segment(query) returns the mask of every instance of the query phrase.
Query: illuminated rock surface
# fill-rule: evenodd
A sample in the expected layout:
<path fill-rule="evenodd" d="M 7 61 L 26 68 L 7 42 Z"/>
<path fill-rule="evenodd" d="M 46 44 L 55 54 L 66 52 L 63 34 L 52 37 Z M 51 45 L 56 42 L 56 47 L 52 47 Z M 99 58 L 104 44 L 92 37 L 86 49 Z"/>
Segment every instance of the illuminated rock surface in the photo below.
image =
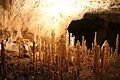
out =
<path fill-rule="evenodd" d="M 30 32 L 34 34 L 34 36 L 44 37 L 50 37 L 52 29 L 55 33 L 55 38 L 59 38 L 60 36 L 61 35 L 65 33 L 65 31 L 72 20 L 74 20 L 81 19 L 85 13 L 90 12 L 96 12 L 100 11 L 100 12 L 104 11 L 109 10 L 110 5 L 116 3 L 114 4 L 118 4 L 120 2 L 118 1 L 116 2 L 112 0 L 105 0 L 107 1 L 101 0 L 56 0 L 58 1 L 54 0 L 6 0 L 6 2 L 7 6 L 4 5 L 4 0 L 2 1 L 0 3 L 2 4 L 1 11 L 0 15 L 3 15 L 2 11 L 3 12 L 4 12 L 2 8 L 2 7 L 6 7 L 7 10 L 5 12 L 5 23 L 3 22 L 4 20 L 4 18 L 1 18 L 1 21 L 4 27 L 8 27 L 8 30 L 11 31 L 12 34 L 10 35 L 14 36 L 14 32 L 17 31 L 16 37 L 23 37 L 23 34 L 26 35 L 22 32 Z M 35 38 L 37 37 L 33 37 Z"/>

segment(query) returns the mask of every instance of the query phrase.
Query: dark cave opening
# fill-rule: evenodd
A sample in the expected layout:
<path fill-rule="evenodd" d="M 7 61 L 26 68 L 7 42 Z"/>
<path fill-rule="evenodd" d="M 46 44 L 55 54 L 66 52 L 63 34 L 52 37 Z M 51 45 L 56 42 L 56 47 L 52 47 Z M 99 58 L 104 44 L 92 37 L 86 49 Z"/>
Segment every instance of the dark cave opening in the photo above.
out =
<path fill-rule="evenodd" d="M 91 48 L 92 46 L 92 44 L 94 41 L 95 32 L 97 32 L 97 41 L 98 45 L 102 46 L 102 44 L 103 44 L 105 40 L 107 40 L 110 46 L 113 47 L 114 50 L 116 45 L 116 40 L 117 34 L 120 34 L 120 23 L 118 22 L 114 22 L 111 20 L 106 20 L 106 17 L 102 18 L 93 14 L 85 14 L 83 19 L 74 21 L 71 22 L 68 28 L 68 31 L 74 35 L 75 37 L 75 43 L 76 43 L 78 39 L 81 43 L 82 41 L 82 36 L 83 34 L 86 40 L 86 44 L 88 48 Z M 120 38 L 119 41 L 120 43 Z"/>

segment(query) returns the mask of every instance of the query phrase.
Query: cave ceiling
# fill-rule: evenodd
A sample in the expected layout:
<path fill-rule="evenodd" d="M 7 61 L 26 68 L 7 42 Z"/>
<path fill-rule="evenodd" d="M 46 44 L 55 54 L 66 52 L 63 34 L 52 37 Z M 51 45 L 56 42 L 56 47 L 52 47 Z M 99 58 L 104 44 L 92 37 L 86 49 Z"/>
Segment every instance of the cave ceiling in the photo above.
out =
<path fill-rule="evenodd" d="M 58 35 L 60 34 L 61 36 L 61 32 L 65 32 L 62 30 L 66 29 L 66 26 L 68 26 L 72 20 L 77 20 L 83 18 L 83 14 L 84 15 L 84 18 L 93 18 L 90 16 L 97 16 L 106 20 L 107 21 L 116 22 L 120 23 L 120 0 L 107 0 L 106 1 L 102 0 L 66 0 L 64 3 L 64 0 L 57 0 L 59 1 L 53 0 L 20 0 L 0 0 L 0 15 L 2 15 L 2 12 L 5 12 L 3 11 L 11 8 L 11 7 L 8 6 L 5 1 L 9 1 L 8 5 L 9 4 L 10 6 L 12 3 L 12 1 L 17 1 L 13 3 L 12 10 L 14 10 L 9 13 L 6 14 L 10 14 L 11 20 L 10 18 L 11 23 L 7 22 L 7 25 L 5 26 L 11 26 L 12 23 L 12 31 L 13 29 L 14 28 L 21 31 L 21 29 L 23 29 L 23 27 L 21 28 L 20 26 L 25 26 L 29 27 L 30 31 L 33 32 L 37 32 L 38 29 L 46 36 L 47 33 L 50 34 L 49 30 L 50 30 L 54 29 L 56 34 Z M 86 3 L 85 5 L 85 1 L 89 2 L 93 1 L 94 2 L 92 5 L 90 5 Z M 38 26 L 39 28 L 35 28 L 37 30 L 32 30 L 34 29 L 34 26 Z M 103 9 L 103 11 L 99 10 L 94 10 L 94 8 L 97 9 Z M 4 17 L 0 16 L 1 17 L 0 21 L 4 21 L 2 20 L 1 19 Z M 89 7 L 86 10 L 85 6 Z M 110 3 L 108 5 L 107 1 Z M 64 6 L 67 4 L 69 6 Z M 14 26 L 18 26 L 19 27 L 14 27 Z M 97 3 L 96 5 L 96 1 L 98 1 Z M 102 1 L 103 3 L 99 2 Z M 8 18 L 10 17 L 8 16 L 7 16 Z M 40 27 L 43 26 L 42 28 Z M 58 26 L 57 28 L 55 27 Z M 77 1 L 77 5 L 76 3 Z M 62 25 L 62 29 L 61 27 Z M 46 33 L 45 31 L 46 29 Z M 62 4 L 59 4 L 60 3 Z M 83 10 L 83 13 L 82 12 Z"/>

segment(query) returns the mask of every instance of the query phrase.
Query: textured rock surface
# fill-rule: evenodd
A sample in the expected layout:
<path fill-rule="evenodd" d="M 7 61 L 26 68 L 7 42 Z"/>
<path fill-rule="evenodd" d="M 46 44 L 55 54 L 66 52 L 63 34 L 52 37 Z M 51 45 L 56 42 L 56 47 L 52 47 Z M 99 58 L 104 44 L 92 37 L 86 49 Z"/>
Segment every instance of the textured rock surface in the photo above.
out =
<path fill-rule="evenodd" d="M 1 8 L 3 7 L 7 9 L 5 12 L 5 20 L 4 27 L 8 27 L 8 30 L 12 33 L 16 31 L 17 31 L 17 37 L 19 36 L 23 36 L 22 33 L 26 31 L 28 32 L 32 32 L 34 35 L 35 37 L 36 35 L 41 36 L 50 37 L 52 29 L 53 30 L 54 30 L 56 38 L 57 38 L 61 35 L 65 33 L 65 28 L 66 30 L 69 24 L 72 20 L 81 19 L 86 12 L 89 12 L 104 11 L 109 9 L 107 8 L 111 6 L 109 5 L 114 3 L 114 1 L 105 0 L 56 0 L 58 1 L 54 0 L 6 0 L 7 7 L 6 5 L 5 7 L 4 0 L 2 1 L 0 3 L 2 4 Z M 120 2 L 118 1 L 114 4 L 118 4 Z M 2 23 L 4 21 L 1 17 L 2 21 L 1 19 Z M 0 11 L 0 12 L 4 12 L 5 11 Z M 0 15 L 2 15 L 1 13 Z"/>

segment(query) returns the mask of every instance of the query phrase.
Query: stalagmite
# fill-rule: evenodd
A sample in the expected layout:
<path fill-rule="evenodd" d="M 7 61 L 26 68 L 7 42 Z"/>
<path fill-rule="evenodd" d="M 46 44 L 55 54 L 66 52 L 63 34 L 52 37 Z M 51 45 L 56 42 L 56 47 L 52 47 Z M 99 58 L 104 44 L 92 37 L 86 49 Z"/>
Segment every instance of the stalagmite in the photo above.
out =
<path fill-rule="evenodd" d="M 32 50 L 33 54 L 33 69 L 35 69 L 35 42 L 33 40 L 33 46 Z"/>
<path fill-rule="evenodd" d="M 1 43 L 1 53 L 2 65 L 2 73 L 3 79 L 7 79 L 7 67 L 6 58 L 5 49 L 5 45 L 3 44 L 5 44 L 3 40 Z"/>
<path fill-rule="evenodd" d="M 109 61 L 110 49 L 109 43 L 106 41 L 105 40 L 103 47 L 102 45 L 103 48 L 102 59 L 101 63 L 102 61 L 103 68 L 103 72 L 108 68 L 110 64 Z M 104 65 L 103 66 L 103 64 L 104 64 Z"/>
<path fill-rule="evenodd" d="M 95 32 L 94 44 L 95 47 L 97 44 L 97 32 Z"/>
<path fill-rule="evenodd" d="M 117 34 L 116 43 L 116 47 L 115 51 L 116 53 L 114 54 L 120 54 L 118 53 L 119 51 L 119 34 Z"/>

